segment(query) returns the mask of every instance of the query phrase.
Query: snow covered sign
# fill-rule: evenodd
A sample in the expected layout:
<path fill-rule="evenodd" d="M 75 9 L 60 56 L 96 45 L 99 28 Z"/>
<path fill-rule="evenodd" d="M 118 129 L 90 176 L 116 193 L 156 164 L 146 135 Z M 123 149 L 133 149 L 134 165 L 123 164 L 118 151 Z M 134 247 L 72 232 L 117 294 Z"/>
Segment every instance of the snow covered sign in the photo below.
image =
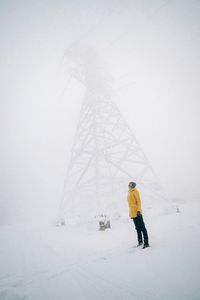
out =
<path fill-rule="evenodd" d="M 114 101 L 114 91 L 111 86 L 109 77 L 102 66 L 96 53 L 92 48 L 81 45 L 72 45 L 66 52 L 66 57 L 74 63 L 72 76 L 84 83 L 85 89 L 85 94 L 72 150 L 65 181 L 63 197 L 60 204 L 59 216 L 64 217 L 75 215 L 87 216 L 89 213 L 94 216 L 102 213 L 111 215 L 115 213 L 127 214 L 127 207 L 126 198 L 127 186 L 129 181 L 135 181 L 145 197 L 152 202 L 157 198 L 161 203 L 163 199 L 163 194 L 152 168 L 145 155 L 135 136 L 127 124 Z"/>

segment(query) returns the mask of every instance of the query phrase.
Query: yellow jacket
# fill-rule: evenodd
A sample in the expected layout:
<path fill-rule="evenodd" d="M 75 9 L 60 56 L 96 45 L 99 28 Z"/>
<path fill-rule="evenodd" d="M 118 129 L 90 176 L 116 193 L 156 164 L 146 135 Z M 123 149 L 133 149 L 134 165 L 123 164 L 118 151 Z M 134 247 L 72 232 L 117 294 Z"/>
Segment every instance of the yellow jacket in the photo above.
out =
<path fill-rule="evenodd" d="M 137 215 L 138 210 L 142 215 L 141 203 L 140 196 L 138 190 L 135 188 L 131 188 L 133 189 L 129 190 L 128 195 L 129 214 L 130 218 L 135 218 Z"/>

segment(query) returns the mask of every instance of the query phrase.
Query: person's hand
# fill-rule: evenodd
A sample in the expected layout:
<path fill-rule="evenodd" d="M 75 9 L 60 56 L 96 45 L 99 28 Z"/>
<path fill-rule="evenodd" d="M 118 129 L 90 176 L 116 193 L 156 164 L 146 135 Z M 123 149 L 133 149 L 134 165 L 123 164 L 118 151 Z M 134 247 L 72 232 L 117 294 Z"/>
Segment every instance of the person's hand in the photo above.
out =
<path fill-rule="evenodd" d="M 137 211 L 137 217 L 141 216 L 141 212 L 139 211 Z"/>

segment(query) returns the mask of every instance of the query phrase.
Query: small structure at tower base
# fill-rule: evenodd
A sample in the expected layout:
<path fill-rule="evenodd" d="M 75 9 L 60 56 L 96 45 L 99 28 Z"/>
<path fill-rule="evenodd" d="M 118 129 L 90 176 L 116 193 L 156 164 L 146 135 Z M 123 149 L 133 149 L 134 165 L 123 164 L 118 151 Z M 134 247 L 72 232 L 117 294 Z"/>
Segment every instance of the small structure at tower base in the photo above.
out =
<path fill-rule="evenodd" d="M 110 229 L 111 227 L 110 221 L 111 220 L 107 219 L 107 216 L 102 214 L 99 216 L 99 231 L 103 231 L 107 229 Z"/>
<path fill-rule="evenodd" d="M 64 218 L 60 218 L 56 220 L 56 227 L 66 226 L 65 225 L 65 219 Z"/>

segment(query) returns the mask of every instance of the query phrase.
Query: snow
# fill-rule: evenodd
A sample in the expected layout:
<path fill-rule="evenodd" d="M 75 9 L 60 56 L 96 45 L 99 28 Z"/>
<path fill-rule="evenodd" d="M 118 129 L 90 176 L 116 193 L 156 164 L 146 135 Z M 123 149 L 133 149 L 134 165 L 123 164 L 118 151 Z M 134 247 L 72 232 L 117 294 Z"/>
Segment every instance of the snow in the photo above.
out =
<path fill-rule="evenodd" d="M 146 249 L 135 248 L 136 242 L 136 233 L 131 220 L 127 219 L 111 221 L 111 228 L 104 231 L 98 231 L 95 223 L 83 225 L 56 227 L 52 225 L 44 224 L 31 225 L 25 224 L 0 227 L 0 300 L 20 300 L 24 299 L 37 300 L 56 300 L 76 300 L 113 299 L 168 300 L 195 300 L 200 299 L 199 279 L 200 267 L 199 255 L 200 251 L 199 232 L 200 234 L 199 202 L 195 200 L 179 204 L 180 214 L 175 211 L 150 218 L 146 210 L 144 217 L 149 234 L 151 247 Z"/>

